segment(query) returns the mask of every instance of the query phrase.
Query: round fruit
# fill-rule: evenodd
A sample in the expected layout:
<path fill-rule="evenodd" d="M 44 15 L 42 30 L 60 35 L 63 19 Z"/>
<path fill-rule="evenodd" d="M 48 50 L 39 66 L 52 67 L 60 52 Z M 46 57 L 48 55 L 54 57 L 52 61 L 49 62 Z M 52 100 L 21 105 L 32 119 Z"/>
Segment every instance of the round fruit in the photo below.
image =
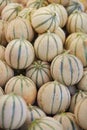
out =
<path fill-rule="evenodd" d="M 78 32 L 82 32 L 87 33 L 87 27 L 84 25 L 87 25 L 87 14 L 83 12 L 80 11 L 76 11 L 72 13 L 69 17 L 67 23 L 67 30 L 69 33 Z"/>
<path fill-rule="evenodd" d="M 70 109 L 69 108 L 70 112 L 74 113 L 74 110 L 77 103 L 83 98 L 87 96 L 87 93 L 83 91 L 80 90 L 79 92 L 75 93 L 75 95 L 73 95 L 71 100 Z"/>
<path fill-rule="evenodd" d="M 34 60 L 35 54 L 34 53 L 34 49 L 31 43 L 23 38 L 19 39 L 16 39 L 11 41 L 7 46 L 5 52 L 5 59 L 6 61 L 12 68 L 17 69 L 24 69 L 28 67 L 30 65 L 31 65 Z"/>
<path fill-rule="evenodd" d="M 27 7 L 36 9 L 40 9 L 39 8 L 47 6 L 48 4 L 47 0 L 29 0 L 27 3 Z"/>
<path fill-rule="evenodd" d="M 74 114 L 67 112 L 65 113 L 61 113 L 54 116 L 54 120 L 55 119 L 63 125 L 64 130 L 80 130 L 79 126 L 77 124 Z"/>
<path fill-rule="evenodd" d="M 83 77 L 82 78 L 77 85 L 78 89 L 85 91 L 87 91 L 87 71 L 84 71 Z"/>
<path fill-rule="evenodd" d="M 44 61 L 52 61 L 55 56 L 57 56 L 57 55 L 62 53 L 63 51 L 63 44 L 59 36 L 54 33 L 47 32 L 47 33 L 42 34 L 35 40 L 34 47 L 36 56 L 40 59 Z"/>
<path fill-rule="evenodd" d="M 71 100 L 70 93 L 67 87 L 63 85 L 56 81 L 52 81 L 47 83 L 46 83 L 43 85 L 41 87 L 38 92 L 37 99 L 38 104 L 39 106 L 45 113 L 53 115 L 57 113 L 63 112 L 67 110 L 70 104 L 70 98 Z M 47 105 L 48 104 L 50 105 Z"/>
<path fill-rule="evenodd" d="M 63 130 L 63 128 L 61 124 L 51 117 L 42 117 L 44 118 L 37 119 L 32 122 L 29 126 L 28 130 L 33 130 L 33 128 L 36 130 L 40 130 L 38 129 L 45 130 Z"/>
<path fill-rule="evenodd" d="M 1 74 L 0 79 L 0 86 L 3 87 L 9 79 L 13 77 L 14 76 L 14 72 L 13 71 L 8 65 L 6 62 L 0 60 L 0 76 Z"/>
<path fill-rule="evenodd" d="M 37 92 L 36 87 L 36 86 L 30 78 L 29 80 L 29 78 L 22 75 L 18 75 L 20 76 L 16 76 L 10 79 L 7 83 L 5 87 L 5 93 L 8 94 L 13 92 L 14 93 L 23 97 L 27 104 L 33 104 L 35 101 Z"/>
<path fill-rule="evenodd" d="M 80 127 L 86 130 L 87 128 L 87 121 L 86 123 L 87 119 L 87 97 L 85 97 L 79 101 L 76 105 L 74 113 L 75 113 L 76 120 Z"/>
<path fill-rule="evenodd" d="M 59 16 L 60 20 L 60 24 L 59 25 L 60 27 L 64 27 L 67 21 L 68 17 L 66 9 L 61 5 L 59 4 L 52 4 L 48 5 L 48 7 L 49 8 L 54 11 L 55 11 L 58 16 Z"/>
<path fill-rule="evenodd" d="M 23 8 L 22 5 L 21 5 L 17 3 L 11 3 L 7 5 L 2 11 L 1 16 L 2 20 L 6 21 L 10 21 L 14 19 L 18 16 L 18 14 L 22 9 Z"/>
<path fill-rule="evenodd" d="M 18 17 L 17 18 L 8 23 L 7 29 L 6 29 L 5 33 L 7 41 L 9 42 L 15 39 L 22 37 L 26 39 L 27 40 L 32 41 L 34 36 L 34 33 L 30 23 L 28 20 Z"/>
<path fill-rule="evenodd" d="M 87 66 L 87 58 L 86 54 L 87 48 L 87 34 L 78 32 L 77 31 L 76 36 L 75 38 L 72 33 L 70 37 L 69 35 L 69 38 L 66 38 L 69 40 L 66 40 L 65 49 L 66 47 L 69 51 L 70 49 L 70 54 L 72 54 L 76 56 L 76 57 L 80 59 L 83 64 L 84 68 L 85 67 Z M 70 39 L 71 36 L 72 42 Z M 80 49 L 80 54 L 79 52 Z"/>
<path fill-rule="evenodd" d="M 16 129 L 23 125 L 24 121 L 25 122 L 27 114 L 27 108 L 26 104 L 22 98 L 21 97 L 14 94 L 9 94 L 11 95 L 4 95 L 0 97 L 0 127 L 4 129 Z"/>
<path fill-rule="evenodd" d="M 50 64 L 47 62 L 42 61 L 38 60 L 36 61 L 34 61 L 33 64 L 32 64 L 27 68 L 26 72 L 26 76 L 32 79 L 38 88 L 40 87 L 45 83 L 51 80 L 52 78 L 51 79 L 50 68 Z"/>
<path fill-rule="evenodd" d="M 83 75 L 83 66 L 80 60 L 76 57 L 72 55 L 65 53 L 63 54 L 58 56 L 54 58 L 54 59 L 51 64 L 51 74 L 53 78 L 54 79 L 67 86 L 71 86 L 74 85 L 79 82 Z"/>
<path fill-rule="evenodd" d="M 52 9 L 47 7 L 42 7 L 40 8 L 31 14 L 31 23 L 33 27 L 37 33 L 43 33 L 48 31 L 46 30 L 52 31 L 50 32 L 54 32 L 54 30 L 58 27 L 60 23 L 60 19 L 57 12 L 54 12 L 56 11 Z"/>

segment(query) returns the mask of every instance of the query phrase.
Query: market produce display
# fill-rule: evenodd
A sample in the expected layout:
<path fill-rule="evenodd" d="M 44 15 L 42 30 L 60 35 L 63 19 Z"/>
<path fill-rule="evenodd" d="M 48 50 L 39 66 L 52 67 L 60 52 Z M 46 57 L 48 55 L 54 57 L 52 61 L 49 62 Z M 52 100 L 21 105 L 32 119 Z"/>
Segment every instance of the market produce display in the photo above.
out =
<path fill-rule="evenodd" d="M 87 0 L 0 0 L 0 130 L 87 130 Z"/>

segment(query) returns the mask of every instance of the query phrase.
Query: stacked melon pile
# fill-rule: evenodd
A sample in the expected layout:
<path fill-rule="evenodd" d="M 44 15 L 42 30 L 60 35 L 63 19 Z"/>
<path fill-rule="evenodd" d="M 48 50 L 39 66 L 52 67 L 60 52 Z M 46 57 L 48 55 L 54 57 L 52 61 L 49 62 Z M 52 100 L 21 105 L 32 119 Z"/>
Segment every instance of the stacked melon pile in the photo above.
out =
<path fill-rule="evenodd" d="M 0 129 L 7 130 L 57 130 L 87 130 L 87 68 L 86 70 L 87 64 L 87 12 L 86 14 L 87 6 L 87 2 L 80 0 L 17 0 L 0 0 Z"/>

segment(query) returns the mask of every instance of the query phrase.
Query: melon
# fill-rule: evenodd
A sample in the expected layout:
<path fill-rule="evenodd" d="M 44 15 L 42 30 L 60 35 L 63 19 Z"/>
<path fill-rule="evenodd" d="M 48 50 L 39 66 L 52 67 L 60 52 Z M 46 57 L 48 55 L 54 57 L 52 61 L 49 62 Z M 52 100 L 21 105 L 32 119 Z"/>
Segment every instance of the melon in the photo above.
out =
<path fill-rule="evenodd" d="M 63 54 L 62 54 L 58 56 L 56 56 L 53 60 L 51 64 L 51 74 L 53 78 L 54 79 L 67 86 L 70 86 L 74 85 L 80 81 L 83 75 L 83 66 L 80 60 L 76 57 L 70 54 L 66 53 L 65 53 Z"/>
<path fill-rule="evenodd" d="M 39 8 L 47 6 L 48 4 L 47 0 L 29 0 L 27 3 L 27 7 L 36 9 L 40 9 Z"/>
<path fill-rule="evenodd" d="M 82 78 L 77 85 L 78 89 L 85 91 L 87 91 L 87 71 L 84 71 L 83 77 Z"/>
<path fill-rule="evenodd" d="M 30 123 L 36 119 L 39 119 L 46 116 L 46 115 L 40 108 L 36 106 L 28 105 L 28 109 L 26 122 L 29 123 Z"/>
<path fill-rule="evenodd" d="M 76 37 L 72 36 L 74 35 L 72 33 L 71 36 L 70 36 L 67 38 L 68 40 L 66 40 L 65 49 L 66 47 L 69 51 L 70 49 L 70 54 L 72 54 L 79 58 L 83 64 L 84 68 L 85 67 L 87 66 L 87 58 L 86 54 L 87 48 L 87 34 L 83 33 L 81 33 L 77 32 L 76 35 Z M 72 40 L 73 41 L 69 40 L 70 38 L 71 37 Z M 79 52 L 80 49 L 80 54 Z"/>
<path fill-rule="evenodd" d="M 25 76 L 21 75 L 17 76 L 16 76 L 12 78 L 6 83 L 5 88 L 5 93 L 8 94 L 12 93 L 12 92 L 16 94 L 22 96 L 20 97 L 24 98 L 24 100 L 25 100 L 27 104 L 33 104 L 35 101 L 37 92 L 36 87 L 36 86 L 32 80 Z"/>
<path fill-rule="evenodd" d="M 87 96 L 87 93 L 83 91 L 79 90 L 81 91 L 79 91 L 72 96 L 70 107 L 69 111 L 73 113 L 74 113 L 74 110 L 77 103 L 83 98 Z"/>
<path fill-rule="evenodd" d="M 45 130 L 63 130 L 63 126 L 61 124 L 51 117 L 44 117 L 42 118 L 34 120 L 30 125 L 29 124 L 28 130 L 33 130 L 33 128 L 36 130 L 40 130 L 38 129 Z"/>
<path fill-rule="evenodd" d="M 0 88 L 0 96 L 4 95 L 4 92 L 1 86 Z"/>
<path fill-rule="evenodd" d="M 50 68 L 50 64 L 47 62 L 42 61 L 38 60 L 36 61 L 34 61 L 26 70 L 26 76 L 32 79 L 38 88 L 39 88 L 45 83 L 51 80 L 52 78 L 51 77 Z"/>
<path fill-rule="evenodd" d="M 57 113 L 64 112 L 67 110 L 70 104 L 71 99 L 70 94 L 70 93 L 67 87 L 63 85 L 56 81 L 51 81 L 47 83 L 46 83 L 43 85 L 41 87 L 38 92 L 37 99 L 38 104 L 41 109 L 47 114 L 53 115 Z M 47 105 L 48 104 L 50 105 Z"/>
<path fill-rule="evenodd" d="M 62 53 L 63 51 L 63 45 L 62 41 L 59 36 L 54 33 L 48 32 L 46 33 L 44 33 L 39 36 L 35 41 L 34 45 L 35 53 L 38 59 L 39 57 L 40 60 L 47 61 L 48 61 L 48 62 L 53 60 L 55 56 L 56 56 Z"/>
<path fill-rule="evenodd" d="M 65 112 L 67 113 L 61 113 L 54 116 L 54 119 L 61 123 L 63 126 L 64 130 L 80 130 L 80 129 L 76 121 L 75 116 L 75 115 L 69 112 Z"/>
<path fill-rule="evenodd" d="M 7 5 L 2 11 L 1 16 L 2 20 L 6 21 L 10 21 L 16 18 L 17 17 L 19 12 L 23 9 L 22 5 L 21 5 L 17 3 L 11 3 Z"/>
<path fill-rule="evenodd" d="M 68 33 L 79 32 L 79 31 L 82 32 L 87 33 L 87 29 L 85 25 L 87 25 L 87 14 L 84 12 L 78 11 L 76 11 L 72 13 L 68 18 L 67 25 L 67 29 Z"/>
<path fill-rule="evenodd" d="M 5 47 L 1 45 L 0 46 L 0 60 L 5 60 Z"/>
<path fill-rule="evenodd" d="M 1 13 L 4 8 L 7 4 L 11 3 L 11 0 L 0 0 L 0 16 L 1 14 Z"/>
<path fill-rule="evenodd" d="M 17 69 L 24 69 L 28 67 L 30 65 L 31 65 L 34 60 L 35 55 L 34 50 L 34 49 L 31 43 L 23 38 L 18 39 L 12 40 L 11 43 L 10 41 L 6 48 L 5 53 L 5 59 L 6 61 L 12 68 Z"/>
<path fill-rule="evenodd" d="M 73 12 L 77 10 L 78 11 L 84 11 L 85 9 L 84 10 L 84 5 L 80 2 L 75 1 L 71 1 L 67 7 L 66 8 L 66 9 L 68 13 L 68 15 L 72 14 Z"/>
<path fill-rule="evenodd" d="M 65 33 L 62 28 L 58 27 L 54 30 L 54 33 L 58 35 L 61 39 L 63 44 L 65 43 L 66 36 Z"/>
<path fill-rule="evenodd" d="M 19 12 L 18 16 L 24 19 L 27 19 L 30 23 L 31 21 L 31 13 L 36 10 L 32 9 L 34 8 L 24 8 L 23 10 Z"/>
<path fill-rule="evenodd" d="M 37 33 L 42 33 L 47 32 L 48 29 L 50 32 L 52 32 L 58 27 L 60 23 L 60 19 L 58 14 L 59 13 L 55 12 L 56 11 L 52 9 L 47 7 L 42 7 L 40 8 L 31 14 L 31 23 L 34 29 Z"/>
<path fill-rule="evenodd" d="M 62 28 L 65 26 L 68 18 L 68 15 L 66 10 L 62 5 L 53 3 L 53 4 L 48 5 L 47 7 L 56 12 L 56 13 L 59 17 L 60 18 L 60 22 L 59 26 Z"/>
<path fill-rule="evenodd" d="M 67 6 L 71 0 L 48 0 L 49 3 L 53 3 L 60 4 L 64 6 Z"/>
<path fill-rule="evenodd" d="M 80 127 L 86 130 L 87 128 L 87 121 L 86 123 L 87 119 L 87 97 L 85 97 L 79 101 L 76 105 L 74 112 L 75 116 L 77 122 Z"/>
<path fill-rule="evenodd" d="M 7 27 L 7 23 L 4 21 L 0 19 L 0 45 L 6 46 L 7 44 L 6 36 L 5 35 L 5 31 Z"/>
<path fill-rule="evenodd" d="M 32 41 L 34 37 L 34 32 L 30 23 L 27 19 L 22 19 L 24 18 L 17 17 L 17 18 L 9 22 L 6 30 L 5 33 L 7 41 L 9 42 L 15 39 L 22 37 L 26 39 L 27 40 Z"/>
<path fill-rule="evenodd" d="M 14 71 L 10 68 L 6 62 L 0 60 L 0 76 L 1 74 L 0 79 L 0 86 L 3 87 L 4 87 L 4 86 L 8 80 L 14 76 Z"/>
<path fill-rule="evenodd" d="M 1 96 L 0 99 L 0 127 L 4 129 L 16 129 L 23 125 L 24 121 L 25 122 L 27 115 L 27 107 L 25 102 L 21 97 L 16 95 L 12 93 L 13 94 L 5 95 Z"/>

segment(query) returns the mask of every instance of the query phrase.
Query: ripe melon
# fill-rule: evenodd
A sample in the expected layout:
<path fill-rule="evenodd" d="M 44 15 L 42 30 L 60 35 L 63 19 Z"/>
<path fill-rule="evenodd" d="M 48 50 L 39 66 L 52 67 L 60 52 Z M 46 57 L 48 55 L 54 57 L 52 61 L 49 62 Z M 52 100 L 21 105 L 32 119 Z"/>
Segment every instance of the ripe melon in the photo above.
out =
<path fill-rule="evenodd" d="M 75 116 L 77 122 L 80 127 L 86 130 L 87 128 L 87 97 L 85 97 L 79 101 L 76 105 L 75 110 L 74 112 Z"/>
<path fill-rule="evenodd" d="M 15 3 L 11 3 L 7 5 L 2 11 L 1 16 L 2 20 L 6 21 L 10 21 L 14 19 L 18 16 L 18 14 L 23 8 L 21 4 Z"/>
<path fill-rule="evenodd" d="M 29 0 L 27 3 L 27 7 L 36 9 L 40 9 L 39 8 L 47 6 L 48 4 L 47 0 Z"/>
<path fill-rule="evenodd" d="M 64 130 L 80 130 L 80 129 L 76 121 L 75 116 L 75 115 L 69 112 L 65 112 L 67 113 L 61 113 L 54 116 L 54 119 L 61 123 L 63 126 Z"/>
<path fill-rule="evenodd" d="M 39 58 L 40 60 L 47 61 L 51 61 L 55 58 L 54 57 L 62 53 L 63 51 L 63 44 L 59 36 L 54 33 L 48 32 L 46 33 L 44 33 L 39 36 L 35 41 L 34 45 L 35 53 L 38 59 Z"/>
<path fill-rule="evenodd" d="M 17 17 L 17 18 L 9 22 L 7 28 L 5 32 L 5 35 L 8 42 L 9 42 L 15 39 L 22 37 L 26 39 L 27 40 L 32 41 L 34 37 L 34 32 L 30 23 L 27 19 L 22 19 L 24 18 Z"/>
<path fill-rule="evenodd" d="M 51 80 L 52 78 L 51 77 L 50 68 L 50 64 L 47 62 L 42 61 L 38 60 L 36 61 L 34 61 L 33 64 L 30 65 L 26 70 L 26 76 L 32 79 L 38 88 L 39 88 L 45 83 Z"/>
<path fill-rule="evenodd" d="M 36 86 L 32 80 L 25 76 L 21 75 L 17 76 L 16 76 L 12 78 L 6 83 L 5 88 L 5 93 L 8 94 L 13 92 L 14 93 L 21 96 L 23 99 L 24 97 L 24 101 L 25 100 L 27 104 L 33 104 L 35 101 L 37 92 L 36 87 Z"/>
<path fill-rule="evenodd" d="M 38 104 L 41 109 L 47 114 L 53 115 L 57 113 L 64 112 L 67 110 L 70 104 L 71 99 L 70 94 L 70 93 L 67 87 L 63 85 L 56 81 L 53 81 L 46 83 L 43 85 L 41 87 L 38 92 L 37 99 Z"/>
<path fill-rule="evenodd" d="M 87 25 L 87 14 L 84 12 L 78 11 L 76 11 L 72 13 L 68 18 L 67 25 L 67 29 L 68 33 L 78 32 L 82 32 L 87 33 L 87 27 L 84 25 Z"/>
<path fill-rule="evenodd" d="M 42 118 L 34 120 L 30 125 L 29 124 L 28 130 L 33 130 L 33 128 L 36 130 L 40 130 L 38 129 L 45 130 L 63 130 L 63 126 L 61 124 L 51 117 L 44 117 Z"/>
<path fill-rule="evenodd" d="M 4 129 L 16 129 L 23 125 L 24 121 L 25 122 L 27 115 L 27 107 L 25 102 L 21 97 L 16 95 L 12 93 L 13 94 L 5 95 L 1 96 L 0 99 L 0 127 Z"/>
<path fill-rule="evenodd" d="M 67 86 L 71 86 L 74 85 L 80 81 L 83 75 L 83 66 L 80 60 L 76 57 L 70 54 L 65 53 L 63 54 L 62 54 L 54 58 L 51 64 L 51 74 L 53 78 L 54 79 Z"/>
<path fill-rule="evenodd" d="M 8 80 L 14 76 L 14 71 L 10 68 L 6 62 L 0 60 L 0 76 L 1 74 L 0 79 L 0 86 L 3 87 L 4 87 L 4 86 Z"/>
<path fill-rule="evenodd" d="M 69 111 L 73 113 L 74 113 L 74 110 L 77 103 L 83 98 L 87 96 L 87 92 L 81 91 L 82 90 L 79 91 L 72 96 L 71 101 L 70 107 Z"/>
<path fill-rule="evenodd" d="M 42 33 L 47 32 L 47 30 L 51 31 L 52 32 L 58 27 L 60 23 L 60 19 L 57 12 L 54 12 L 56 11 L 48 7 L 42 7 L 40 8 L 31 14 L 31 23 L 34 29 L 37 33 Z"/>
<path fill-rule="evenodd" d="M 35 55 L 34 50 L 34 49 L 31 43 L 23 38 L 19 39 L 12 40 L 11 43 L 10 41 L 6 48 L 5 53 L 5 59 L 6 61 L 12 68 L 17 69 L 24 69 L 28 67 L 30 65 L 31 65 L 34 60 Z"/>

